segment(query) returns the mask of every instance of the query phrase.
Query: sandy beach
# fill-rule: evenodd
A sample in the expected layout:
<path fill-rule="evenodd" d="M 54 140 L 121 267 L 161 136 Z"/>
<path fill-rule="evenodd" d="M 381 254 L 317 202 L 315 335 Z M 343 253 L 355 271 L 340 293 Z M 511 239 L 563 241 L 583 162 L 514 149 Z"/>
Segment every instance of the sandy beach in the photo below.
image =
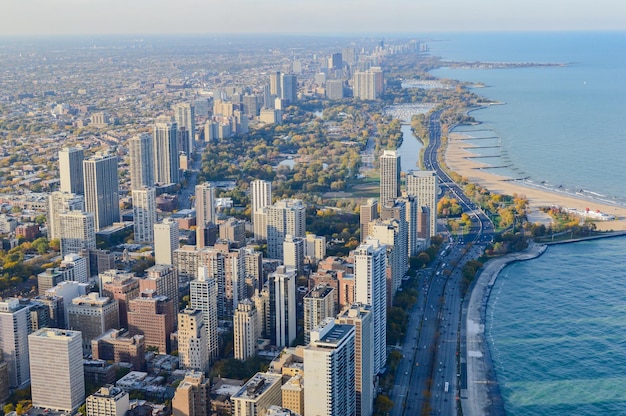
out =
<path fill-rule="evenodd" d="M 473 146 L 465 140 L 466 136 L 461 133 L 449 133 L 448 144 L 445 153 L 445 162 L 451 170 L 466 178 L 471 182 L 481 185 L 492 192 L 511 195 L 516 194 L 524 194 L 528 199 L 531 210 L 535 211 L 540 207 L 556 205 L 566 208 L 574 208 L 582 212 L 587 208 L 593 211 L 599 210 L 604 213 L 616 216 L 616 221 L 596 221 L 598 230 L 626 230 L 626 207 L 622 207 L 603 203 L 571 195 L 534 188 L 527 186 L 521 181 L 511 181 L 504 177 L 496 175 L 480 168 L 486 166 L 466 157 L 476 155 L 466 150 Z"/>

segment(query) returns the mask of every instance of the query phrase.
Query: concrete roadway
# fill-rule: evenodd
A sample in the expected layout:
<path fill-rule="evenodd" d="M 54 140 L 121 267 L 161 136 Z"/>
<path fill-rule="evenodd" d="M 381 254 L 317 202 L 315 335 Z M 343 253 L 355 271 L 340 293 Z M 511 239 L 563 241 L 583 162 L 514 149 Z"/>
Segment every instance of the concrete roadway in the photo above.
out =
<path fill-rule="evenodd" d="M 458 199 L 465 212 L 469 213 L 472 219 L 472 225 L 468 231 L 461 239 L 443 244 L 445 256 L 441 256 L 434 262 L 433 271 L 420 279 L 420 298 L 410 313 L 410 320 L 402 350 L 405 357 L 397 368 L 396 381 L 391 399 L 395 402 L 391 414 L 393 416 L 423 414 L 436 415 L 456 415 L 458 410 L 458 391 L 466 385 L 464 369 L 460 368 L 458 358 L 459 352 L 461 308 L 463 301 L 460 290 L 461 270 L 466 261 L 478 258 L 484 249 L 484 245 L 493 238 L 493 224 L 481 209 L 477 207 L 464 195 L 462 191 L 440 167 L 437 158 L 437 150 L 440 145 L 441 130 L 439 121 L 442 111 L 440 110 L 431 114 L 429 127 L 430 133 L 430 142 L 424 153 L 424 165 L 426 169 L 435 171 L 443 189 Z M 449 391 L 444 390 L 447 381 Z"/>

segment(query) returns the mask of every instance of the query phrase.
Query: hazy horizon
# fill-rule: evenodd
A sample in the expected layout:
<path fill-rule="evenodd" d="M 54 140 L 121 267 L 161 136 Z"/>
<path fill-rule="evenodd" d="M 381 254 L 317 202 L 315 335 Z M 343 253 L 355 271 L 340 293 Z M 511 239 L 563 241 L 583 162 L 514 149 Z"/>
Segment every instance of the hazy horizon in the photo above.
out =
<path fill-rule="evenodd" d="M 500 0 L 480 0 L 472 2 L 461 0 L 389 0 L 384 3 L 380 0 L 319 0 L 313 3 L 300 0 L 234 0 L 210 5 L 200 0 L 82 0 L 3 0 L 0 6 L 0 36 L 19 35 L 166 35 L 264 34 L 341 35 L 372 33 L 379 34 L 399 34 L 464 32 L 587 31 L 626 31 L 626 3 L 612 0 L 597 0 L 592 4 L 582 0 L 527 0 L 523 2 L 504 2 Z"/>

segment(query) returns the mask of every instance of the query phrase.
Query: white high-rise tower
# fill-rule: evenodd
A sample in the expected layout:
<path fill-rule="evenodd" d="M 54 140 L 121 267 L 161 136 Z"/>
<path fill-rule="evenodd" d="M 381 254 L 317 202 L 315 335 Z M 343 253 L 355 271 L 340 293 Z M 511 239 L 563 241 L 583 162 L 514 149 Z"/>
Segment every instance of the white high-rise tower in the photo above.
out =
<path fill-rule="evenodd" d="M 179 181 L 179 150 L 177 136 L 177 124 L 167 117 L 159 117 L 154 125 L 153 132 L 154 171 L 154 178 L 155 182 L 163 184 L 176 183 Z"/>
<path fill-rule="evenodd" d="M 435 171 L 410 171 L 407 175 L 407 193 L 416 197 L 419 202 L 420 206 L 424 206 L 428 207 L 430 218 L 430 237 L 437 235 L 437 202 L 439 189 L 437 176 Z"/>
<path fill-rule="evenodd" d="M 84 191 L 83 165 L 84 153 L 83 148 L 68 147 L 59 151 L 60 191 L 65 192 L 83 195 Z"/>
<path fill-rule="evenodd" d="M 142 134 L 129 139 L 130 170 L 131 184 L 131 189 L 140 189 L 145 186 L 149 187 L 154 186 L 155 182 L 154 173 L 154 159 L 153 142 L 152 137 L 148 134 Z"/>
<path fill-rule="evenodd" d="M 83 167 L 84 173 L 85 197 L 85 211 L 94 213 L 95 219 L 96 231 L 120 221 L 118 167 L 118 158 L 114 155 L 110 155 L 99 153 L 89 159 L 84 161 Z"/>
<path fill-rule="evenodd" d="M 134 228 L 134 241 L 138 243 L 152 243 L 154 240 L 154 224 L 155 226 L 157 216 L 156 211 L 156 199 L 155 188 L 151 187 L 144 187 L 140 189 L 133 189 L 132 192 L 133 216 Z"/>
<path fill-rule="evenodd" d="M 379 159 L 380 165 L 380 204 L 383 205 L 390 200 L 394 200 L 400 196 L 400 181 L 401 165 L 400 156 L 395 150 L 385 150 Z"/>

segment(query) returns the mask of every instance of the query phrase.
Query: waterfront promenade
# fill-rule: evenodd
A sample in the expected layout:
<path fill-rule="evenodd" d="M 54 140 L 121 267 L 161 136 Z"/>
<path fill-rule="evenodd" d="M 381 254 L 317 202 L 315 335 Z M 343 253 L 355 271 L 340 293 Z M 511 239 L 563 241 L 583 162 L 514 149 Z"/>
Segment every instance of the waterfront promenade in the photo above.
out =
<path fill-rule="evenodd" d="M 492 288 L 501 270 L 507 265 L 513 262 L 533 259 L 541 255 L 546 250 L 547 246 L 531 242 L 528 248 L 522 252 L 510 254 L 488 261 L 470 288 L 470 295 L 466 296 L 463 306 L 462 315 L 461 382 L 460 395 L 463 415 L 468 416 L 497 415 L 506 415 L 504 409 L 491 358 L 489 352 L 489 347 L 485 337 L 485 320 L 486 308 Z"/>

